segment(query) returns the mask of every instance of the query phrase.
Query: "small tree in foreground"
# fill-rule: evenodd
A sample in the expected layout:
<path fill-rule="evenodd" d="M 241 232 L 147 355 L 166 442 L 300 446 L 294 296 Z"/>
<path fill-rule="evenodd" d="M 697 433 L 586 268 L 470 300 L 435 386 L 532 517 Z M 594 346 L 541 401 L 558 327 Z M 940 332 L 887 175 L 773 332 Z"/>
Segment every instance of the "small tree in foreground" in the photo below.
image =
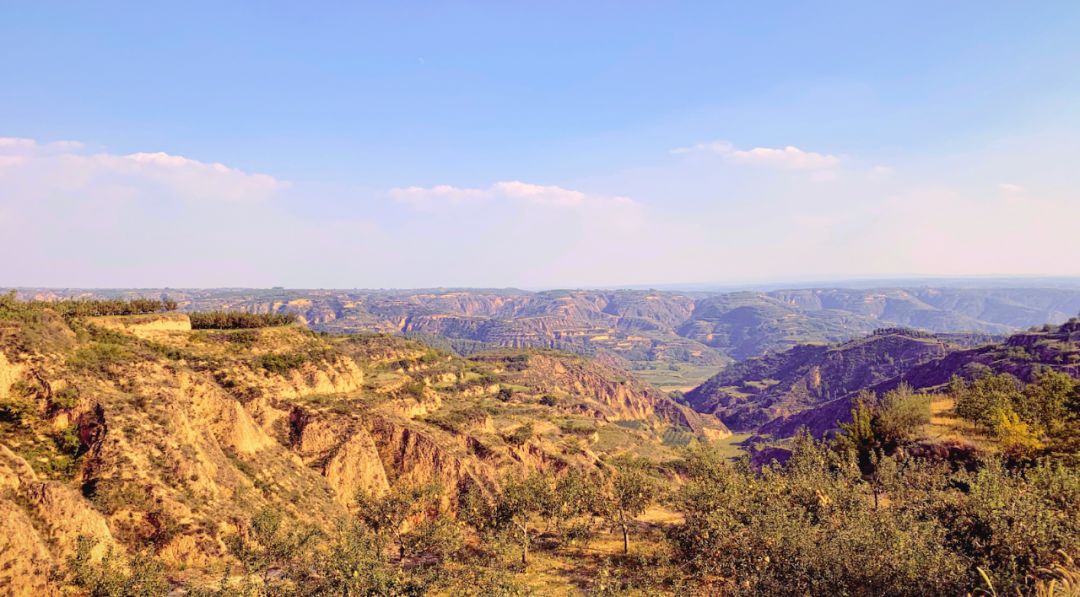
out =
<path fill-rule="evenodd" d="M 657 498 L 659 491 L 657 482 L 639 466 L 631 464 L 624 467 L 614 474 L 605 488 L 602 504 L 602 510 L 606 518 L 621 531 L 623 538 L 623 554 L 629 554 L 629 532 L 635 518 L 645 511 Z"/>
<path fill-rule="evenodd" d="M 502 521 L 508 522 L 519 535 L 521 543 L 521 563 L 527 566 L 529 545 L 533 538 L 532 519 L 550 509 L 549 505 L 552 499 L 552 489 L 547 476 L 539 472 L 534 472 L 524 477 L 507 477 L 504 481 L 494 514 Z"/>
<path fill-rule="evenodd" d="M 416 485 L 402 484 L 383 494 L 362 490 L 357 494 L 357 516 L 360 522 L 374 534 L 381 554 L 389 540 L 398 546 L 399 559 L 403 562 L 410 542 L 406 530 L 406 522 L 434 505 L 439 494 L 439 488 L 436 484 Z"/>
<path fill-rule="evenodd" d="M 229 538 L 227 542 L 230 551 L 245 567 L 249 574 L 259 574 L 264 585 L 269 585 L 271 573 L 276 570 L 285 570 L 285 579 L 293 576 L 288 569 L 297 567 L 305 558 L 318 534 L 315 529 L 300 527 L 289 522 L 280 511 L 268 507 L 259 512 L 251 519 L 249 524 L 239 526 L 237 534 Z"/>

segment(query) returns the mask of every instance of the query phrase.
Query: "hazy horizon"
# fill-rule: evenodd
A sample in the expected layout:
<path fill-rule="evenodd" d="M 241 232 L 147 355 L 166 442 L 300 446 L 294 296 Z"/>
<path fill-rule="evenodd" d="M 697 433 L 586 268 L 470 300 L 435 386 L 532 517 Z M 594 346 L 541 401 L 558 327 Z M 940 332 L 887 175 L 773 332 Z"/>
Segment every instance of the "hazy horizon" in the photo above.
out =
<path fill-rule="evenodd" d="M 576 286 L 526 287 L 484 285 L 474 286 L 361 287 L 357 286 L 325 287 L 259 286 L 96 286 L 36 286 L 0 285 L 0 290 L 32 291 L 37 290 L 60 291 L 68 290 L 83 291 L 166 291 L 170 290 L 217 291 L 244 290 L 302 292 L 306 291 L 371 292 L 459 291 L 517 291 L 535 293 L 565 291 L 631 291 L 652 290 L 664 292 L 719 293 L 729 292 L 820 289 L 869 289 L 938 287 L 943 288 L 1000 289 L 1080 288 L 1080 277 L 1062 276 L 978 276 L 956 277 L 913 276 L 892 278 L 856 278 L 801 280 L 772 280 L 733 282 L 696 282 L 665 284 L 589 285 Z"/>

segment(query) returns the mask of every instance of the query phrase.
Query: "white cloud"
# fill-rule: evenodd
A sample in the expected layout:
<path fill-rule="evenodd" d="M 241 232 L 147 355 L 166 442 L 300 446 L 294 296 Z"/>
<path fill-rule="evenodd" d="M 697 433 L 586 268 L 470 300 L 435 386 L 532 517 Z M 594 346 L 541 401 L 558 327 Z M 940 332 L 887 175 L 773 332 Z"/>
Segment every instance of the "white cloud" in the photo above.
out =
<path fill-rule="evenodd" d="M 1006 194 L 1011 195 L 1017 195 L 1024 194 L 1026 191 L 1025 187 L 1017 184 L 1009 183 L 1000 183 L 998 186 L 1001 191 Z"/>
<path fill-rule="evenodd" d="M 208 163 L 162 152 L 121 155 L 106 153 L 86 153 L 82 143 L 71 141 L 40 143 L 31 138 L 0 138 L 0 174 L 12 185 L 16 185 L 30 193 L 47 194 L 59 190 L 98 189 L 109 187 L 113 189 L 113 198 L 141 189 L 152 194 L 169 193 L 179 199 L 195 201 L 259 201 L 286 187 L 287 183 L 265 174 L 249 173 L 217 163 Z"/>
<path fill-rule="evenodd" d="M 821 170 L 813 173 L 810 178 L 811 182 L 822 183 L 831 182 L 836 180 L 838 176 L 836 172 L 832 170 Z"/>
<path fill-rule="evenodd" d="M 720 155 L 735 163 L 768 166 L 799 170 L 821 170 L 834 168 L 841 164 L 841 158 L 835 155 L 806 151 L 794 146 L 787 146 L 780 148 L 758 147 L 744 150 L 738 149 L 730 142 L 722 141 L 714 141 L 672 150 L 674 154 L 699 153 L 711 153 Z"/>
<path fill-rule="evenodd" d="M 1058 197 L 1024 197 L 1022 201 L 1007 193 L 1000 196 L 945 187 L 904 190 L 886 199 L 874 208 L 869 219 L 856 219 L 851 248 L 862 255 L 864 269 L 870 271 L 871 266 L 879 271 L 922 272 L 949 275 L 996 275 L 1022 272 L 1038 274 L 1076 272 L 1075 256 L 1080 249 L 1080 239 L 1073 232 L 1073 223 L 1080 219 L 1080 204 L 1070 199 Z"/>
<path fill-rule="evenodd" d="M 494 200 L 514 201 L 526 204 L 567 208 L 578 207 L 590 207 L 604 205 L 621 206 L 632 206 L 635 202 L 627 197 L 590 194 L 553 185 L 541 185 L 517 181 L 499 181 L 486 188 L 467 188 L 444 185 L 425 187 L 414 186 L 390 189 L 389 195 L 395 200 L 421 210 L 430 210 L 449 205 L 461 205 Z"/>
<path fill-rule="evenodd" d="M 44 143 L 40 143 L 33 139 L 27 138 L 5 137 L 0 137 L 0 154 L 11 153 L 33 153 L 37 154 L 44 153 L 56 153 L 68 151 L 77 151 L 83 148 L 83 144 L 79 142 L 64 140 Z"/>
<path fill-rule="evenodd" d="M 877 165 L 870 169 L 870 177 L 874 180 L 885 180 L 893 176 L 894 172 L 893 168 L 887 166 Z"/>
<path fill-rule="evenodd" d="M 482 189 L 461 188 L 448 185 L 438 185 L 430 187 L 411 186 L 391 189 L 389 194 L 397 201 L 419 208 L 428 208 L 438 204 L 459 204 L 484 200 L 490 198 L 490 191 Z"/>
<path fill-rule="evenodd" d="M 816 170 L 832 168 L 838 165 L 841 159 L 837 156 L 804 151 L 794 146 L 787 146 L 781 149 L 760 147 L 748 150 L 737 150 L 730 153 L 731 160 L 741 163 L 767 165 L 793 169 L 801 169 Z"/>
<path fill-rule="evenodd" d="M 250 173 L 226 165 L 160 152 L 122 154 L 79 151 L 80 145 L 2 139 L 0 143 L 0 244 L 8 253 L 17 255 L 0 274 L 0 284 L 70 286 L 267 286 L 303 280 L 314 286 L 350 276 L 359 281 L 362 274 L 392 275 L 391 267 L 404 268 L 402 261 L 388 264 L 336 259 L 332 256 L 372 254 L 389 242 L 361 210 L 318 208 L 323 194 L 310 191 L 300 198 L 289 185 L 270 175 Z"/>

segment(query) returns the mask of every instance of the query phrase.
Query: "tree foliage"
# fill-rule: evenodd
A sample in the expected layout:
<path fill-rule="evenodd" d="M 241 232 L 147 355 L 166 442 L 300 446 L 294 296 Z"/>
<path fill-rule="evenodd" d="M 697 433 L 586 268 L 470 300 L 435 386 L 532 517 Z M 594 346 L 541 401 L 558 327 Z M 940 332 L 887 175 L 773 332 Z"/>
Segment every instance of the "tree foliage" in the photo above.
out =
<path fill-rule="evenodd" d="M 398 484 L 383 494 L 368 490 L 361 490 L 357 495 L 357 517 L 361 524 L 373 533 L 381 552 L 391 541 L 397 546 L 399 558 L 403 563 L 409 547 L 423 546 L 424 542 L 417 534 L 409 535 L 407 524 L 412 519 L 436 506 L 440 490 L 436 484 Z M 438 539 L 435 535 L 448 529 L 428 528 L 428 539 Z"/>
<path fill-rule="evenodd" d="M 745 463 L 732 465 L 706 447 L 692 452 L 687 462 L 688 481 L 674 500 L 687 521 L 670 532 L 676 560 L 688 562 L 690 582 L 702 590 L 731 594 L 808 594 L 953 595 L 969 593 L 981 585 L 980 567 L 988 572 L 1001 594 L 1030 591 L 1040 577 L 1039 569 L 1058 560 L 1057 552 L 1074 553 L 1080 548 L 1080 523 L 1076 509 L 1080 493 L 1080 476 L 1074 468 L 1045 462 L 1023 472 L 1012 472 L 997 462 L 975 472 L 914 460 L 898 461 L 885 455 L 877 464 L 889 501 L 888 507 L 875 508 L 859 466 L 849 451 L 837 451 L 803 436 L 787 463 L 756 471 Z"/>
<path fill-rule="evenodd" d="M 251 313 L 240 311 L 207 311 L 189 313 L 192 329 L 248 329 L 283 326 L 295 323 L 297 319 L 294 314 L 282 313 Z"/>
<path fill-rule="evenodd" d="M 967 382 L 955 376 L 950 383 L 950 391 L 956 402 L 956 411 L 958 415 L 977 424 L 997 438 L 1007 453 L 1016 456 L 1029 456 L 1048 445 L 1060 452 L 1075 451 L 1080 433 L 1080 383 L 1065 373 L 1047 369 L 1037 372 L 1033 383 L 1025 384 L 1015 377 L 1006 373 L 982 376 Z"/>

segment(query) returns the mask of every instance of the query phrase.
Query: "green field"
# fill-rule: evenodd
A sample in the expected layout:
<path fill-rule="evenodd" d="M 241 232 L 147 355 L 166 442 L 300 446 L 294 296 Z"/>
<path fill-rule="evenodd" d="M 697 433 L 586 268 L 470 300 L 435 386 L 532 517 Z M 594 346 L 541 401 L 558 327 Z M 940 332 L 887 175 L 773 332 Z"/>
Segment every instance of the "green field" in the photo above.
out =
<path fill-rule="evenodd" d="M 734 459 L 747 453 L 740 444 L 753 435 L 752 433 L 736 433 L 731 436 L 723 440 L 715 441 L 710 444 L 717 449 L 717 451 L 729 458 Z"/>
<path fill-rule="evenodd" d="M 694 388 L 719 371 L 722 366 L 712 365 L 696 365 L 684 363 L 636 362 L 631 373 L 642 380 L 661 389 L 687 391 Z"/>

